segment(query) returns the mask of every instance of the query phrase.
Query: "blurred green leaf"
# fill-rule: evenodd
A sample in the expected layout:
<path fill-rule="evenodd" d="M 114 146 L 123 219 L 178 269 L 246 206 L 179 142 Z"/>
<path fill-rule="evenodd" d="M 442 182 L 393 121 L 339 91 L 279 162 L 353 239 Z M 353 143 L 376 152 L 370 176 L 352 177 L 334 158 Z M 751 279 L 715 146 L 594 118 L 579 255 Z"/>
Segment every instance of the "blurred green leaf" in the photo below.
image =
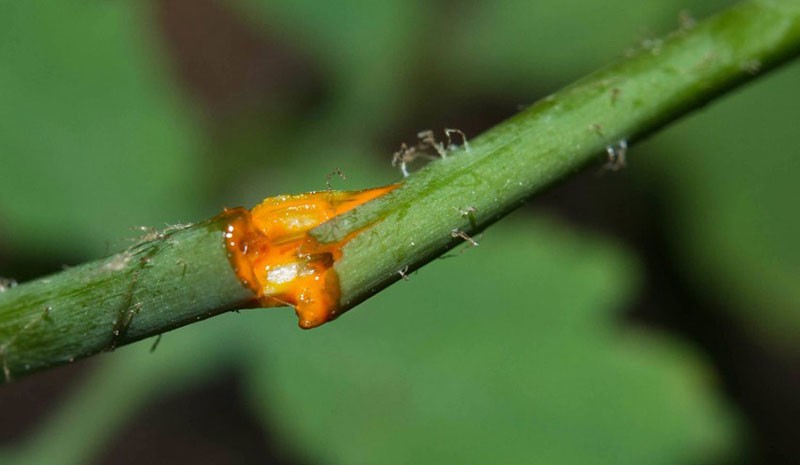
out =
<path fill-rule="evenodd" d="M 716 0 L 693 1 L 679 0 L 663 0 L 640 2 L 625 0 L 613 0 L 602 2 L 587 2 L 583 0 L 506 0 L 490 2 L 476 2 L 469 6 L 451 9 L 452 20 L 445 23 L 438 55 L 442 57 L 443 71 L 484 93 L 490 90 L 507 92 L 509 87 L 528 90 L 533 85 L 552 83 L 562 84 L 607 63 L 643 41 L 655 37 L 679 27 L 679 12 L 683 10 L 688 19 L 693 15 L 704 15 L 734 1 Z"/>
<path fill-rule="evenodd" d="M 196 200 L 199 193 L 197 161 L 192 160 L 197 135 L 185 109 L 179 105 L 152 44 L 143 38 L 149 20 L 144 5 L 133 2 L 3 2 L 0 11 L 0 152 L 4 160 L 0 176 L 0 218 L 16 250 L 34 250 L 39 254 L 94 255 L 108 251 L 108 241 L 134 235 L 129 228 L 140 225 L 161 226 L 166 222 L 196 219 Z"/>
<path fill-rule="evenodd" d="M 336 323 L 310 332 L 285 331 L 284 324 L 293 324 L 285 313 L 278 318 L 263 313 L 260 333 L 251 335 L 252 396 L 270 425 L 277 424 L 294 449 L 317 463 L 590 463 L 595 464 L 684 463 L 714 456 L 729 447 L 731 425 L 703 386 L 709 380 L 692 354 L 680 345 L 616 327 L 613 319 L 637 286 L 637 268 L 632 260 L 607 243 L 586 237 L 570 236 L 563 228 L 542 222 L 519 222 L 501 225 L 489 231 L 478 249 L 455 252 L 456 257 L 437 262 L 359 307 Z"/>
<path fill-rule="evenodd" d="M 690 275 L 701 290 L 712 292 L 729 309 L 740 316 L 750 329 L 768 331 L 765 335 L 797 347 L 800 336 L 800 241 L 800 217 L 797 213 L 800 193 L 797 177 L 800 172 L 800 145 L 796 131 L 800 113 L 797 91 L 800 80 L 800 65 L 792 65 L 713 105 L 703 113 L 680 122 L 676 127 L 658 136 L 649 147 L 659 151 L 661 156 L 641 159 L 647 170 L 646 182 L 662 186 L 669 218 L 669 237 L 679 266 Z"/>
<path fill-rule="evenodd" d="M 406 84 L 416 51 L 424 46 L 423 40 L 431 24 L 423 2 L 403 0 L 391 0 L 376 2 L 366 2 L 355 0 L 324 2 L 313 0 L 268 1 L 260 0 L 238 0 L 238 4 L 248 11 L 252 11 L 273 33 L 282 34 L 296 46 L 306 49 L 323 64 L 330 84 L 332 99 L 325 110 L 335 114 L 328 121 L 336 126 L 339 138 L 347 135 L 340 132 L 358 130 L 362 137 L 382 128 L 402 106 L 411 89 Z"/>
<path fill-rule="evenodd" d="M 325 99 L 299 120 L 265 127 L 257 115 L 247 115 L 236 125 L 227 125 L 214 150 L 216 156 L 244 160 L 249 166 L 229 192 L 241 204 L 252 205 L 269 195 L 325 189 L 327 176 L 338 168 L 346 174 L 346 182 L 335 176 L 330 180 L 335 188 L 358 189 L 396 181 L 400 171 L 390 168 L 391 152 L 384 147 L 376 148 L 375 142 L 405 118 L 415 90 L 412 77 L 424 55 L 418 54 L 432 28 L 425 4 L 415 1 L 396 0 L 377 2 L 347 1 L 343 2 L 239 0 L 233 3 L 259 28 L 269 30 L 269 35 L 314 58 L 318 64 L 325 89 Z M 376 163 L 375 154 L 385 150 L 385 157 Z"/>
<path fill-rule="evenodd" d="M 41 464 L 46 465 L 84 465 L 90 463 L 114 441 L 119 439 L 119 434 L 131 420 L 155 400 L 207 380 L 230 368 L 241 355 L 236 351 L 242 347 L 235 343 L 237 335 L 241 330 L 241 321 L 234 313 L 224 317 L 193 325 L 165 335 L 157 350 L 150 352 L 154 339 L 118 349 L 112 354 L 101 356 L 96 370 L 82 381 L 60 404 L 25 442 L 0 449 L 0 463 L 7 465 Z"/>

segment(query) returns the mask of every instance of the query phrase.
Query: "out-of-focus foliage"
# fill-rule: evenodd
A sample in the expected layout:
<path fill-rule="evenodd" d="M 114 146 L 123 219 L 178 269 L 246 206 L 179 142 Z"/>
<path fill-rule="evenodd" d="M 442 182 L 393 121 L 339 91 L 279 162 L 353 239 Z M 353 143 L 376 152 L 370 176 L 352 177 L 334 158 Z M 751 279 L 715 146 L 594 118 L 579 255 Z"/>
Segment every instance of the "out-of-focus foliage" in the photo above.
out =
<path fill-rule="evenodd" d="M 608 323 L 638 285 L 636 264 L 609 243 L 566 233 L 561 225 L 510 220 L 486 233 L 482 245 L 433 264 L 368 303 L 362 309 L 312 336 L 301 332 L 271 331 L 269 336 L 254 338 L 249 365 L 254 376 L 253 399 L 273 422 L 284 425 L 283 436 L 297 444 L 293 447 L 318 463 L 535 463 L 569 464 L 680 463 L 713 457 L 730 444 L 729 425 L 703 386 L 709 380 L 690 352 L 671 342 L 616 328 Z"/>
<path fill-rule="evenodd" d="M 3 2 L 0 8 L 0 75 L 0 227 L 6 229 L 9 245 L 20 251 L 88 257 L 109 251 L 107 242 L 130 236 L 131 227 L 181 221 L 193 218 L 199 209 L 194 207 L 200 188 L 198 175 L 204 169 L 190 158 L 200 141 L 175 86 L 160 69 L 154 37 L 149 37 L 143 23 L 147 11 L 134 1 L 110 4 L 58 2 Z"/>
<path fill-rule="evenodd" d="M 618 56 L 638 42 L 658 36 L 675 28 L 680 8 L 690 6 L 693 14 L 703 14 L 714 10 L 713 3 L 719 6 L 731 2 L 709 1 L 689 3 L 672 0 L 657 0 L 642 2 L 615 0 L 593 3 L 580 0 L 550 0 L 542 1 L 510 0 L 501 2 L 480 2 L 465 8 L 452 10 L 453 21 L 443 26 L 448 33 L 444 38 L 446 46 L 442 48 L 447 68 L 457 70 L 462 79 L 478 89 L 503 90 L 509 85 L 523 89 L 536 83 L 561 87 L 566 76 L 575 79 L 609 62 L 609 57 Z M 598 40 L 586 40 L 589 35 Z"/>
<path fill-rule="evenodd" d="M 636 257 L 611 239 L 572 233 L 560 222 L 517 218 L 487 231 L 480 247 L 430 265 L 327 327 L 300 333 L 288 308 L 223 316 L 167 334 L 154 355 L 143 342 L 102 357 L 104 362 L 23 445 L 2 445 L 2 463 L 85 464 L 97 456 L 137 409 L 154 398 L 215 376 L 223 366 L 239 368 L 253 412 L 297 454 L 318 463 L 703 463 L 737 451 L 734 445 L 735 416 L 711 390 L 715 382 L 701 356 L 677 341 L 621 326 L 617 316 L 641 288 Z M 461 105 L 473 95 L 499 95 L 526 104 L 620 54 L 635 42 L 676 26 L 682 8 L 700 15 L 731 2 L 682 0 L 590 2 L 586 1 L 433 3 L 417 1 L 355 2 L 241 0 L 223 3 L 251 21 L 248 25 L 308 54 L 320 70 L 325 94 L 312 110 L 270 109 L 232 117 L 211 137 L 191 115 L 195 107 L 179 89 L 149 4 L 130 2 L 7 2 L 0 7 L 0 204 L 1 252 L 13 247 L 16 255 L 95 256 L 132 226 L 201 219 L 211 209 L 279 193 L 325 188 L 325 175 L 338 167 L 348 174 L 347 181 L 333 179 L 334 187 L 357 188 L 398 179 L 384 140 L 415 136 L 395 133 L 418 114 L 448 115 L 436 104 Z M 747 89 L 631 154 L 629 171 L 657 187 L 670 214 L 674 252 L 699 288 L 724 301 L 741 317 L 790 332 L 799 327 L 796 286 L 790 285 L 800 263 L 795 207 L 796 142 L 789 121 L 796 121 L 797 67 Z M 434 120 L 422 119 L 413 128 L 426 130 Z M 204 192 L 228 185 L 216 198 Z M 213 171 L 231 179 L 203 176 Z"/>
<path fill-rule="evenodd" d="M 263 24 L 278 33 L 288 41 L 311 52 L 323 65 L 333 93 L 329 109 L 331 111 L 329 125 L 344 129 L 355 125 L 368 134 L 372 131 L 385 129 L 384 124 L 397 116 L 393 110 L 402 109 L 403 100 L 413 90 L 404 83 L 415 65 L 415 54 L 426 45 L 423 40 L 433 27 L 435 19 L 427 15 L 429 9 L 424 1 L 385 0 L 380 2 L 366 2 L 355 0 L 328 2 L 313 0 L 293 0 L 265 1 L 238 1 L 244 9 L 256 12 L 264 20 Z"/>
<path fill-rule="evenodd" d="M 700 115 L 687 119 L 654 140 L 648 147 L 658 150 L 662 156 L 647 158 L 648 180 L 661 184 L 668 198 L 664 206 L 670 215 L 669 230 L 672 246 L 683 269 L 692 276 L 698 286 L 714 294 L 727 307 L 760 334 L 761 340 L 796 346 L 800 336 L 800 242 L 800 217 L 797 213 L 800 190 L 796 177 L 800 171 L 800 143 L 794 122 L 800 121 L 798 90 L 800 66 L 793 65 L 714 105 Z"/>

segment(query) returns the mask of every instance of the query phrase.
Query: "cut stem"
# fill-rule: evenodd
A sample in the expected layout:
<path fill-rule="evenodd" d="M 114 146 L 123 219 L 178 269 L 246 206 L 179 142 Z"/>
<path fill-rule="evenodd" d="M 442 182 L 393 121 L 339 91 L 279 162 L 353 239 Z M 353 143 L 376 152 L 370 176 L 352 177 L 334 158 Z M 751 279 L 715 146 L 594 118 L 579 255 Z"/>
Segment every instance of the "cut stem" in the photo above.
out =
<path fill-rule="evenodd" d="M 663 41 L 651 41 L 634 54 L 550 96 L 469 142 L 469 149 L 448 150 L 445 157 L 408 176 L 400 188 L 318 226 L 310 232 L 319 243 L 338 243 L 358 232 L 344 247 L 334 267 L 341 285 L 340 312 L 350 308 L 454 246 L 465 241 L 524 202 L 528 197 L 591 161 L 607 150 L 625 147 L 740 84 L 753 79 L 800 53 L 800 2 L 793 0 L 752 0 L 741 3 L 693 28 L 679 30 Z M 116 255 L 0 292 L 0 361 L 5 381 L 23 374 L 75 360 L 230 310 L 253 305 L 254 293 L 240 282 L 229 263 L 223 241 L 226 219 L 219 217 L 186 229 L 168 232 Z M 624 163 L 624 152 L 616 158 Z"/>

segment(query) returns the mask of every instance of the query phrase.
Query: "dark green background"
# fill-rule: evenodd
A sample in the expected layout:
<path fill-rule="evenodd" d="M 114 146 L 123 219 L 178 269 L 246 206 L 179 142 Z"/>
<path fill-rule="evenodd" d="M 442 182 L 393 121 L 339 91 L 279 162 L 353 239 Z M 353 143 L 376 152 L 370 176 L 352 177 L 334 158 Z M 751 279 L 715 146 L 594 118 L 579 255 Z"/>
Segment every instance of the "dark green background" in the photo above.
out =
<path fill-rule="evenodd" d="M 630 151 L 628 170 L 611 173 L 597 166 L 547 192 L 479 238 L 481 244 L 429 265 L 330 325 L 307 333 L 297 330 L 291 309 L 256 310 L 222 316 L 166 334 L 153 354 L 147 341 L 0 388 L 0 464 L 261 463 L 359 464 L 410 463 L 664 464 L 789 463 L 800 460 L 799 431 L 800 221 L 796 176 L 800 169 L 800 68 L 796 65 L 778 71 L 722 99 Z M 336 188 L 355 189 L 399 180 L 390 155 L 420 130 L 456 127 L 473 136 L 532 102 L 655 37 L 732 3 L 727 1 L 635 0 L 376 1 L 254 0 L 64 1 L 0 2 L 0 274 L 25 280 L 125 248 L 142 233 L 133 228 L 199 221 L 228 206 L 253 205 L 266 196 L 326 188 L 326 176 L 339 167 L 348 179 L 331 179 Z"/>

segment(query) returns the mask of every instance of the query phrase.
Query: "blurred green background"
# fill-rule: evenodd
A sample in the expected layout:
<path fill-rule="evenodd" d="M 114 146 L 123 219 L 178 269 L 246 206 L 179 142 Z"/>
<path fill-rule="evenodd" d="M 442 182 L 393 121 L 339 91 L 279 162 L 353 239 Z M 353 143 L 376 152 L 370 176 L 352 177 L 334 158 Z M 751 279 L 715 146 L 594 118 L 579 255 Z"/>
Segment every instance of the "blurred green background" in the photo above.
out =
<path fill-rule="evenodd" d="M 0 464 L 391 464 L 395 463 L 680 464 L 797 463 L 800 459 L 800 257 L 799 173 L 800 65 L 784 68 L 722 99 L 630 151 L 629 168 L 616 174 L 592 168 L 551 189 L 481 236 L 481 246 L 433 263 L 331 324 L 309 332 L 298 331 L 291 309 L 254 310 L 228 314 L 166 334 L 154 353 L 147 341 L 0 387 Z M 356 189 L 399 180 L 390 154 L 420 130 L 457 127 L 472 136 L 649 39 L 733 3 L 729 1 L 629 0 L 378 1 L 260 0 L 42 1 L 0 2 L 0 275 L 25 280 L 122 249 L 142 233 L 133 228 L 197 221 L 216 214 L 223 206 L 253 205 L 266 196 L 325 188 L 327 175 L 339 167 L 348 178 L 332 180 L 335 188 Z"/>

